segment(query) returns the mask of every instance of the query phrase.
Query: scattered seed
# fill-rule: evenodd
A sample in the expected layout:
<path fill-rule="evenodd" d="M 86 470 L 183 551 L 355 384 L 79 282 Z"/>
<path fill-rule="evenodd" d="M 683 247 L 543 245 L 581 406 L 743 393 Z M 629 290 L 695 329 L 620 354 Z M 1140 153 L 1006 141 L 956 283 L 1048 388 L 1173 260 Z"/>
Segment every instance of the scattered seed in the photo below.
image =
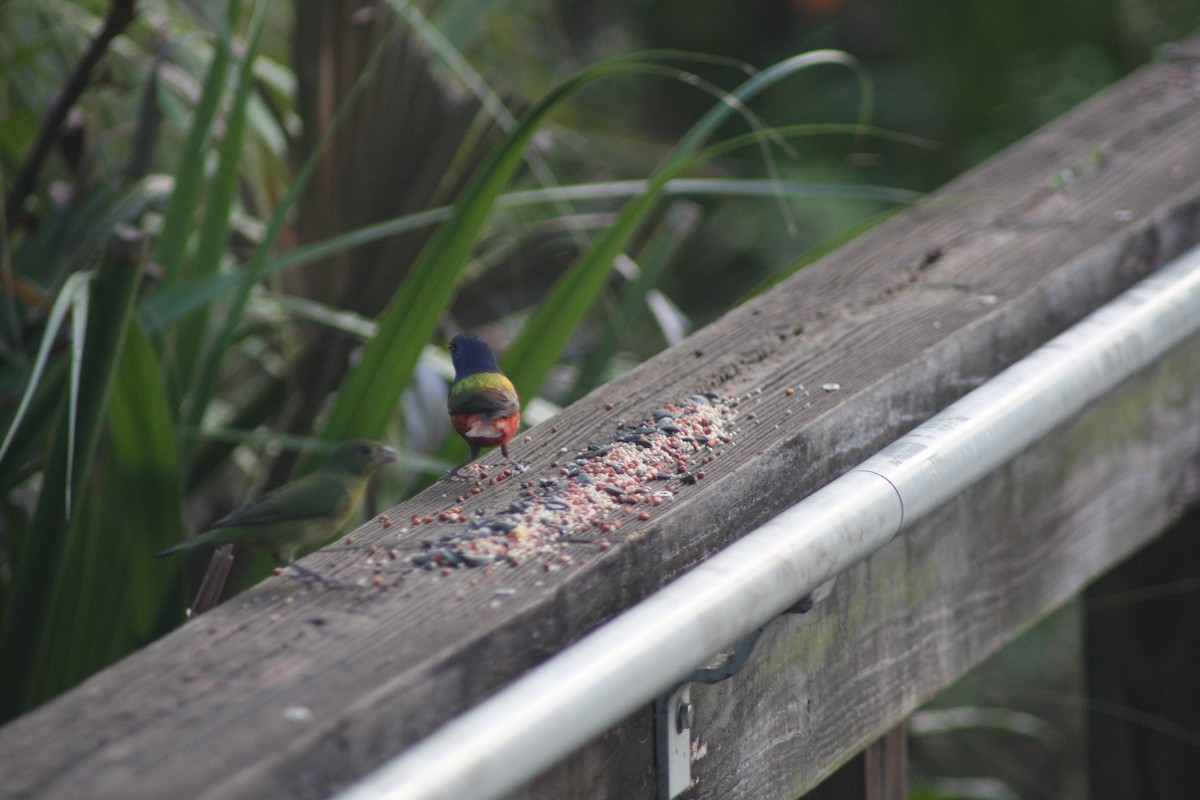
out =
<path fill-rule="evenodd" d="M 714 392 L 674 405 L 669 403 L 652 411 L 648 418 L 619 419 L 611 439 L 589 442 L 581 453 L 560 447 L 561 455 L 549 464 L 554 476 L 521 480 L 520 499 L 498 513 L 476 508 L 471 520 L 459 505 L 414 520 L 414 524 L 434 522 L 459 523 L 459 527 L 433 537 L 417 557 L 407 556 L 413 565 L 447 574 L 461 567 L 489 566 L 503 560 L 515 566 L 536 557 L 548 571 L 571 561 L 558 558 L 553 551 L 555 543 L 571 541 L 592 528 L 605 535 L 618 530 L 626 516 L 647 522 L 651 513 L 636 506 L 657 507 L 673 496 L 672 490 L 651 491 L 647 483 L 675 478 L 690 486 L 706 474 L 705 467 L 724 451 L 714 448 L 720 442 L 732 444 L 737 413 L 733 398 L 722 401 Z M 512 469 L 504 469 L 489 480 L 493 485 L 515 475 Z M 483 489 L 476 487 L 456 500 L 460 504 Z M 594 540 L 603 550 L 612 545 L 606 540 Z M 552 560 L 542 561 L 548 552 Z"/>

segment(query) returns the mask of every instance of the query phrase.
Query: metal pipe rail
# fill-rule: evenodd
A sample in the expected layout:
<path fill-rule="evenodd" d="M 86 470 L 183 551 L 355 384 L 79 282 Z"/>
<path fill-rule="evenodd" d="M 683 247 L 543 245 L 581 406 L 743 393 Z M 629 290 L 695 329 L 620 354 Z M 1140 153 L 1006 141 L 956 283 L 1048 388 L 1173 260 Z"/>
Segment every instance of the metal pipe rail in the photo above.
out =
<path fill-rule="evenodd" d="M 875 455 L 444 726 L 338 796 L 340 800 L 487 800 L 518 787 L 678 682 L 719 650 L 786 610 L 811 591 L 889 542 L 904 527 L 940 506 L 1200 329 L 1200 251 L 1199 247 L 1182 256 Z"/>

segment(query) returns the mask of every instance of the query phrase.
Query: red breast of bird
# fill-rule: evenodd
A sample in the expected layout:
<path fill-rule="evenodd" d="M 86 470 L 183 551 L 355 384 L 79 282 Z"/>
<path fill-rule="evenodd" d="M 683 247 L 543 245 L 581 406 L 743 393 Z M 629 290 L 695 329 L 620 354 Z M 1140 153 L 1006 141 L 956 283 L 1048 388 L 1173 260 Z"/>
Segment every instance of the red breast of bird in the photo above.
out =
<path fill-rule="evenodd" d="M 491 372 L 470 375 L 455 382 L 450 395 L 448 405 L 453 427 L 471 446 L 474 454 L 481 447 L 500 446 L 507 457 L 507 444 L 516 434 L 520 427 L 520 406 L 515 389 L 510 381 L 501 373 Z"/>

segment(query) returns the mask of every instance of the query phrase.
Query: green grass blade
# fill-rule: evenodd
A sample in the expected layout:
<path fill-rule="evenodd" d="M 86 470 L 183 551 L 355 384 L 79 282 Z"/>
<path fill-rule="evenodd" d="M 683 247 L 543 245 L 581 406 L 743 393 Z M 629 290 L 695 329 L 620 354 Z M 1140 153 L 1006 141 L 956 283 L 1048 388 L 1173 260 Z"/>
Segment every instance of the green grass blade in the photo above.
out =
<path fill-rule="evenodd" d="M 353 248 L 426 226 L 446 218 L 451 210 L 445 207 L 373 224 L 317 242 L 296 247 L 278 255 L 265 258 L 259 273 L 260 278 L 276 274 L 330 257 Z M 160 290 L 141 304 L 139 312 L 149 333 L 154 334 L 164 330 L 182 316 L 188 314 L 241 287 L 245 281 L 245 274 L 232 272 L 206 276 Z"/>
<path fill-rule="evenodd" d="M 174 187 L 166 206 L 161 229 L 155 248 L 155 260 L 165 270 L 162 284 L 164 288 L 190 277 L 189 263 L 186 258 L 188 240 L 194 229 L 193 223 L 204 183 L 204 176 L 210 137 L 224 91 L 231 60 L 229 30 L 219 31 L 212 57 L 181 153 L 174 179 Z M 240 0 L 235 0 L 229 4 L 228 29 L 234 25 L 240 8 Z"/>
<path fill-rule="evenodd" d="M 752 98 L 771 86 L 801 70 L 823 65 L 838 65 L 853 69 L 859 81 L 861 101 L 860 106 L 859 124 L 865 126 L 873 111 L 873 90 L 869 76 L 856 59 L 846 53 L 835 50 L 819 50 L 800 54 L 779 62 L 752 77 L 726 96 L 705 114 L 679 142 L 668 162 L 685 158 L 697 152 L 733 114 L 745 114 L 747 104 Z"/>
<path fill-rule="evenodd" d="M 0 448 L 0 462 L 2 462 L 22 423 L 25 419 L 31 403 L 39 387 L 53 346 L 58 337 L 68 310 L 80 302 L 89 291 L 93 273 L 89 272 L 79 272 L 68 277 L 53 305 L 22 397 Z"/>
<path fill-rule="evenodd" d="M 68 408 L 67 412 L 68 432 L 68 442 L 66 471 L 68 478 L 66 486 L 65 507 L 65 517 L 71 517 L 73 488 L 77 482 L 78 476 L 75 470 L 76 451 L 75 447 L 78 433 L 80 392 L 85 354 L 91 293 L 81 291 L 74 306 L 71 321 L 72 333 L 70 347 L 70 364 L 68 382 Z"/>
<path fill-rule="evenodd" d="M 433 24 L 450 43 L 460 51 L 470 47 L 497 9 L 504 4 L 505 0 L 452 0 L 438 7 Z"/>
<path fill-rule="evenodd" d="M 199 276 L 217 273 L 226 251 L 230 228 L 230 218 L 238 190 L 238 182 L 247 125 L 248 109 L 254 85 L 254 63 L 264 27 L 266 2 L 260 2 L 256 6 L 249 33 L 246 49 L 237 73 L 224 135 L 218 151 L 216 171 L 206 196 L 204 217 L 200 226 L 195 253 L 186 274 Z M 196 375 L 203 357 L 209 325 L 208 314 L 202 311 L 181 321 L 176 339 L 174 360 L 182 385 L 189 387 L 187 407 L 192 413 L 188 418 L 194 424 L 196 412 L 205 410 L 212 390 L 205 379 Z"/>
<path fill-rule="evenodd" d="M 173 411 L 164 381 L 162 365 L 144 329 L 134 320 L 129 329 L 120 358 L 110 406 L 109 425 L 112 458 L 110 482 L 124 493 L 116 509 L 121 537 L 116 549 L 130 562 L 130 579 L 121 586 L 125 608 L 122 625 L 128 627 L 130 637 L 143 642 L 151 636 L 159 619 L 159 600 L 170 587 L 171 573 L 151 558 L 154 553 L 183 538 L 183 471 L 177 442 Z M 103 493 L 112 506 L 112 493 Z"/>

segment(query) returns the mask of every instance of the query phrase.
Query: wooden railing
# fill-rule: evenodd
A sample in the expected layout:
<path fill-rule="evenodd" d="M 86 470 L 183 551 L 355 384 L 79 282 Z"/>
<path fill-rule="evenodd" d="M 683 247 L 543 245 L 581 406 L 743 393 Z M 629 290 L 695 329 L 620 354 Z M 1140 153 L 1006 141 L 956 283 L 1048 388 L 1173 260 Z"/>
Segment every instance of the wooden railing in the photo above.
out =
<path fill-rule="evenodd" d="M 513 452 L 530 470 L 498 482 L 442 481 L 307 561 L 346 586 L 309 588 L 289 577 L 267 580 L 0 731 L 0 797 L 319 797 L 329 795 L 873 453 L 1200 241 L 1200 85 L 1189 62 L 1151 65 L 895 218 L 573 406 L 514 443 Z M 692 688 L 693 798 L 792 799 L 808 791 L 1035 620 L 1073 596 L 1178 521 L 1200 493 L 1200 344 L 1192 339 L 838 578 L 807 614 L 787 614 L 769 625 L 744 668 L 726 682 Z M 543 501 L 563 487 L 575 458 L 610 448 L 658 410 L 706 394 L 727 406 L 728 436 L 679 447 L 685 465 L 645 482 L 585 520 Z M 651 709 L 649 705 L 517 793 L 526 798 L 651 798 L 656 786 Z M 501 520 L 492 549 L 512 548 L 485 566 L 452 566 L 464 552 L 481 565 L 462 535 L 472 520 Z M 509 508 L 524 502 L 569 535 L 540 549 L 517 546 L 534 521 Z M 1118 667 L 1105 671 L 1100 636 L 1130 636 L 1137 619 L 1088 634 L 1108 686 L 1129 686 Z M 1195 536 L 1172 538 L 1193 555 Z"/>

